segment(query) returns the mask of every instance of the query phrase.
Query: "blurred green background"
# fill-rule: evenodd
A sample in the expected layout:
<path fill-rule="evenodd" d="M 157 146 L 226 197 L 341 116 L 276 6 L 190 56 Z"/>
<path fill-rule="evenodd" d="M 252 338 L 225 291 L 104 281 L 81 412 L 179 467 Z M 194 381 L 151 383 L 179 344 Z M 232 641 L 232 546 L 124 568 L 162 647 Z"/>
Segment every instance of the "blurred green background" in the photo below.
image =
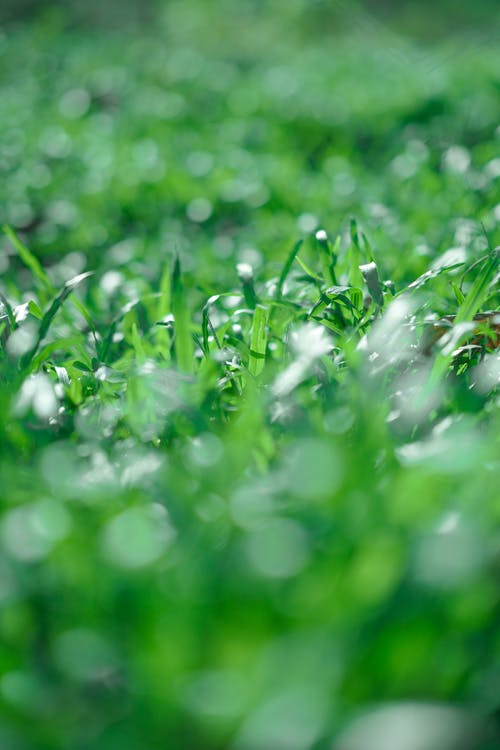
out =
<path fill-rule="evenodd" d="M 438 3 L 427 0 L 406 0 L 402 3 L 395 0 L 357 0 L 350 2 L 335 0 L 309 0 L 309 2 L 290 2 L 287 7 L 299 7 L 304 14 L 320 17 L 324 22 L 354 7 L 361 8 L 376 19 L 414 34 L 421 34 L 428 38 L 445 35 L 475 27 L 491 31 L 493 26 L 498 25 L 496 0 L 480 0 L 474 3 L 465 3 L 458 0 L 442 0 Z M 48 12 L 60 11 L 72 22 L 90 25 L 111 24 L 120 26 L 146 23 L 156 18 L 170 4 L 169 0 L 149 0 L 141 2 L 137 0 L 111 0 L 106 3 L 90 0 L 82 3 L 77 0 L 2 0 L 2 22 L 33 21 Z M 267 12 L 279 4 L 255 0 L 241 1 L 233 5 L 251 7 L 258 12 Z"/>
<path fill-rule="evenodd" d="M 0 359 L 0 541 L 0 747 L 10 750 L 219 750 L 493 750 L 500 702 L 500 640 L 498 626 L 499 419 L 494 356 L 483 392 L 471 391 L 466 377 L 451 379 L 424 418 L 412 404 L 422 373 L 405 380 L 393 372 L 376 375 L 350 342 L 335 337 L 334 355 L 317 328 L 301 327 L 318 293 L 307 272 L 295 271 L 287 282 L 285 307 L 270 320 L 266 370 L 257 385 L 250 378 L 244 396 L 233 392 L 224 357 L 233 358 L 235 370 L 247 361 L 251 329 L 245 273 L 254 276 L 257 295 L 269 299 L 293 242 L 305 237 L 305 258 L 317 273 L 316 229 L 340 236 L 340 260 L 353 251 L 348 222 L 355 215 L 374 248 L 381 275 L 401 291 L 430 267 L 434 269 L 414 305 L 419 315 L 452 313 L 460 296 L 458 276 L 439 274 L 443 256 L 473 264 L 499 241 L 500 52 L 496 3 L 237 1 L 39 3 L 3 0 L 0 45 L 0 216 L 32 251 L 35 262 L 5 236 L 0 241 L 0 290 L 20 320 Z M 187 376 L 171 367 L 168 331 L 172 321 L 167 281 L 177 253 L 185 273 L 181 293 L 200 343 L 203 306 L 212 295 L 211 319 L 225 347 Z M 92 270 L 78 298 L 92 322 L 67 303 L 23 370 L 42 317 L 68 278 Z M 398 307 L 380 335 L 389 356 L 402 347 L 398 331 L 408 321 Z M 1 301 L 2 346 L 9 330 Z M 498 291 L 487 299 L 498 308 Z"/>
<path fill-rule="evenodd" d="M 480 0 L 473 4 L 462 3 L 455 0 L 443 0 L 438 5 L 430 0 L 407 0 L 401 3 L 394 0 L 362 0 L 361 5 L 365 10 L 382 15 L 394 22 L 399 16 L 415 18 L 415 25 L 431 27 L 438 21 L 442 22 L 447 16 L 450 32 L 455 28 L 454 24 L 463 24 L 475 21 L 486 27 L 491 27 L 492 13 L 496 6 L 492 0 Z M 96 0 L 88 0 L 83 4 L 75 0 L 3 0 L 2 6 L 6 19 L 32 19 L 48 9 L 61 9 L 76 18 L 105 18 L 107 14 L 115 19 L 124 18 L 141 18 L 141 13 L 155 13 L 169 4 L 169 0 L 151 0 L 141 3 L 136 0 L 109 1 L 104 9 Z M 348 4 L 339 2 L 329 2 L 325 0 L 312 0 L 306 3 L 290 3 L 305 6 L 308 12 L 317 10 L 325 14 L 338 12 L 340 6 Z M 270 7 L 270 3 L 251 1 L 246 3 L 262 10 Z"/>

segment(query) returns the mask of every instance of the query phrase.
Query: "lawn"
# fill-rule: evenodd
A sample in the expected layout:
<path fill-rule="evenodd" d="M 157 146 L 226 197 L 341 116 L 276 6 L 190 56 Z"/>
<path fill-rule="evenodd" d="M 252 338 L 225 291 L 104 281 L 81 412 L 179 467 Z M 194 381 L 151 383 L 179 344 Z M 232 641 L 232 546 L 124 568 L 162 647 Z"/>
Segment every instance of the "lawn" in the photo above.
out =
<path fill-rule="evenodd" d="M 0 747 L 11 750 L 495 750 L 499 745 L 500 690 L 499 543 L 500 398 L 500 44 L 494 4 L 485 0 L 455 15 L 418 2 L 397 10 L 344 2 L 192 0 L 166 3 L 117 24 L 111 2 L 97 19 L 50 10 L 8 20 L 0 33 L 0 652 Z"/>

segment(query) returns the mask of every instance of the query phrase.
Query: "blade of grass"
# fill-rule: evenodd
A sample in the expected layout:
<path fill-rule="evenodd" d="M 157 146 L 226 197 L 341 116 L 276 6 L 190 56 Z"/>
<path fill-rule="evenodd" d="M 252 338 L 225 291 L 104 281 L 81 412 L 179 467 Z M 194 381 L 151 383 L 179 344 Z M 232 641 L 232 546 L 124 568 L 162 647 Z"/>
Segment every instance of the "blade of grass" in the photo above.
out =
<path fill-rule="evenodd" d="M 308 276 L 313 280 L 323 285 L 323 278 L 317 275 L 306 263 L 298 254 L 296 257 L 296 259 L 299 264 Z"/>
<path fill-rule="evenodd" d="M 245 301 L 248 307 L 253 310 L 257 305 L 259 301 L 255 288 L 254 283 L 253 269 L 248 263 L 239 263 L 237 266 L 237 271 L 241 284 Z"/>
<path fill-rule="evenodd" d="M 221 350 L 221 345 L 217 336 L 217 334 L 212 323 L 209 315 L 210 307 L 219 297 L 218 295 L 213 295 L 204 306 L 202 312 L 202 348 L 206 356 L 209 356 L 210 348 L 209 336 L 212 335 L 214 341 L 218 349 Z"/>
<path fill-rule="evenodd" d="M 457 329 L 457 334 L 462 331 L 467 334 L 467 325 L 474 317 L 481 307 L 488 295 L 489 288 L 498 270 L 500 259 L 500 248 L 495 248 L 487 257 L 483 267 L 476 277 L 471 287 L 465 296 L 454 319 L 453 329 Z M 433 387 L 438 384 L 446 373 L 453 358 L 453 352 L 460 341 L 456 334 L 450 333 L 448 337 L 453 346 L 445 345 L 436 358 L 430 374 L 429 385 Z"/>
<path fill-rule="evenodd" d="M 249 370 L 250 374 L 257 378 L 261 374 L 264 368 L 267 342 L 267 329 L 268 309 L 262 305 L 258 305 L 255 310 L 251 335 L 250 349 Z"/>
<path fill-rule="evenodd" d="M 0 292 L 0 302 L 5 309 L 6 315 L 8 319 L 10 330 L 12 331 L 16 328 L 16 324 L 15 315 L 11 305 L 5 296 Z"/>
<path fill-rule="evenodd" d="M 174 345 L 177 364 L 180 370 L 189 374 L 193 373 L 194 357 L 194 344 L 191 332 L 191 323 L 189 310 L 186 301 L 186 297 L 182 277 L 179 257 L 176 257 L 171 282 L 171 299 L 172 311 L 175 323 L 175 334 Z"/>
<path fill-rule="evenodd" d="M 333 252 L 329 242 L 327 234 L 324 230 L 320 230 L 315 234 L 314 241 L 319 252 L 323 276 L 326 284 L 337 284 L 335 273 L 336 256 Z"/>
<path fill-rule="evenodd" d="M 159 321 L 166 316 L 171 310 L 171 275 L 169 266 L 166 264 L 161 277 L 160 286 L 160 292 L 158 300 L 156 316 Z"/>
<path fill-rule="evenodd" d="M 452 288 L 455 295 L 456 300 L 459 305 L 462 305 L 465 300 L 465 296 L 459 286 L 454 282 L 452 282 Z"/>
<path fill-rule="evenodd" d="M 160 283 L 160 289 L 156 312 L 157 320 L 162 321 L 171 311 L 171 277 L 169 265 L 165 264 Z M 157 346 L 157 350 L 165 361 L 169 362 L 171 358 L 170 343 L 170 336 L 168 330 L 161 325 L 156 327 L 155 340 Z"/>
<path fill-rule="evenodd" d="M 4 225 L 2 229 L 11 242 L 23 264 L 30 270 L 33 275 L 40 283 L 46 292 L 53 294 L 55 290 L 46 273 L 39 261 L 34 255 L 21 241 L 11 227 Z"/>
<path fill-rule="evenodd" d="M 74 354 L 79 352 L 80 356 L 84 356 L 85 352 L 81 350 L 82 341 L 80 336 L 70 336 L 59 339 L 41 347 L 33 358 L 30 364 L 31 371 L 37 371 L 51 355 L 53 353 L 58 351 L 62 352 L 66 352 Z M 88 372 L 90 368 L 85 367 L 85 372 Z"/>
<path fill-rule="evenodd" d="M 93 274 L 88 272 L 75 277 L 67 282 L 57 296 L 53 300 L 47 311 L 45 312 L 41 321 L 36 342 L 30 351 L 29 351 L 21 358 L 21 368 L 24 369 L 30 365 L 40 345 L 46 336 L 58 311 L 76 287 L 83 281 Z"/>
<path fill-rule="evenodd" d="M 455 320 L 456 324 L 472 320 L 473 316 L 479 311 L 488 294 L 489 287 L 495 276 L 500 264 L 500 248 L 495 248 L 489 255 L 481 271 L 477 276 L 459 308 Z"/>
<path fill-rule="evenodd" d="M 145 351 L 140 333 L 136 321 L 132 325 L 132 343 L 135 353 L 137 362 L 140 364 L 144 364 L 146 362 L 147 356 Z"/>
<path fill-rule="evenodd" d="M 41 341 L 45 337 L 49 329 L 56 314 L 69 296 L 80 283 L 93 274 L 90 272 L 86 272 L 66 282 L 60 293 L 55 297 L 47 312 L 43 316 L 41 323 L 39 334 Z"/>
<path fill-rule="evenodd" d="M 55 289 L 45 271 L 39 261 L 29 249 L 9 226 L 4 225 L 2 229 L 13 245 L 20 259 L 48 293 L 53 294 Z M 91 316 L 82 303 L 77 299 L 72 296 L 72 303 L 84 318 L 93 334 L 96 340 L 96 331 Z M 65 287 L 70 291 L 63 291 L 64 299 L 69 295 L 74 287 L 78 285 L 83 278 L 88 278 L 93 272 L 86 272 L 66 282 Z M 0 299 L 5 303 L 3 296 Z"/>
<path fill-rule="evenodd" d="M 351 243 L 347 253 L 349 264 L 349 269 L 348 276 L 350 285 L 354 287 L 363 288 L 363 277 L 359 267 L 362 265 L 363 255 L 361 250 L 357 223 L 355 219 L 351 219 L 350 227 Z"/>
<path fill-rule="evenodd" d="M 43 313 L 39 306 L 38 305 L 34 300 L 30 300 L 28 304 L 28 310 L 31 315 L 41 321 L 43 317 Z"/>
<path fill-rule="evenodd" d="M 371 262 L 375 262 L 373 251 L 370 243 L 368 239 L 365 234 L 361 231 L 361 238 L 364 251 L 367 259 L 369 263 Z"/>
<path fill-rule="evenodd" d="M 286 280 L 289 274 L 294 262 L 303 243 L 302 238 L 296 242 L 291 251 L 284 265 L 277 284 L 275 296 L 276 300 L 282 298 L 283 288 Z"/>

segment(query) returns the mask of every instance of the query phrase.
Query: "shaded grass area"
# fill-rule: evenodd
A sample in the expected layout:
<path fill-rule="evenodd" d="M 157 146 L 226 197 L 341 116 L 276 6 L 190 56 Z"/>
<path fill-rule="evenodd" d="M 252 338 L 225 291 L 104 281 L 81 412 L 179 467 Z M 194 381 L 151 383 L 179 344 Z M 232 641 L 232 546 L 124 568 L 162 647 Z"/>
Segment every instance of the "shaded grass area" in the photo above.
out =
<path fill-rule="evenodd" d="M 418 722 L 424 750 L 493 749 L 498 711 L 498 357 L 499 49 L 462 35 L 429 47 L 397 36 L 352 7 L 319 33 L 320 13 L 295 2 L 257 13 L 253 4 L 217 3 L 210 16 L 205 4 L 169 4 L 154 30 L 84 33 L 53 20 L 11 31 L 0 39 L 2 212 L 0 299 L 0 541 L 0 745 L 18 750 L 137 750 L 145 747 L 315 750 L 381 748 L 398 728 L 400 750 L 409 749 Z"/>

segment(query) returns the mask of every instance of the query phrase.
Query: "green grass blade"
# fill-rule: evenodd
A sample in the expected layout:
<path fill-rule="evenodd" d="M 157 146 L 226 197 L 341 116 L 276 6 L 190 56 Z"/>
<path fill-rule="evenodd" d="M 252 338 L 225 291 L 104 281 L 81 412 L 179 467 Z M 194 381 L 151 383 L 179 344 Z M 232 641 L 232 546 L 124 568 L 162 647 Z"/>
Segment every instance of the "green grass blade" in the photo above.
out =
<path fill-rule="evenodd" d="M 15 315 L 11 305 L 5 296 L 0 292 L 0 304 L 5 308 L 5 312 L 9 322 L 9 326 L 11 331 L 15 330 L 17 323 L 16 325 Z"/>
<path fill-rule="evenodd" d="M 489 288 L 500 266 L 500 248 L 496 248 L 489 254 L 481 271 L 477 276 L 459 308 L 455 319 L 455 323 L 460 323 L 470 321 L 480 309 L 487 297 Z"/>
<path fill-rule="evenodd" d="M 175 322 L 175 338 L 174 342 L 175 354 L 177 365 L 181 371 L 190 374 L 194 371 L 194 344 L 191 332 L 191 324 L 190 313 L 187 305 L 185 289 L 183 283 L 179 258 L 177 257 L 175 261 L 172 277 L 171 286 L 171 299 L 172 311 Z"/>
<path fill-rule="evenodd" d="M 349 265 L 349 269 L 348 276 L 350 285 L 355 287 L 362 288 L 364 279 L 360 270 L 363 260 L 363 256 L 360 245 L 357 221 L 353 218 L 350 225 L 351 243 L 347 253 Z"/>
<path fill-rule="evenodd" d="M 365 234 L 362 231 L 361 234 L 362 245 L 368 262 L 375 262 L 373 251 L 370 243 L 368 239 Z"/>
<path fill-rule="evenodd" d="M 137 326 L 136 321 L 132 325 L 131 335 L 132 345 L 135 351 L 136 359 L 139 364 L 145 364 L 147 357 L 142 340 L 142 338 Z"/>
<path fill-rule="evenodd" d="M 40 283 L 47 292 L 54 293 L 54 288 L 41 264 L 31 251 L 23 244 L 11 227 L 4 225 L 3 230 L 13 245 L 20 259 L 26 267 L 30 270 L 33 275 Z"/>
<path fill-rule="evenodd" d="M 306 262 L 297 254 L 296 259 L 299 264 L 308 276 L 313 280 L 322 284 L 323 284 L 323 278 L 314 272 Z"/>
<path fill-rule="evenodd" d="M 248 307 L 253 310 L 258 305 L 259 301 L 255 288 L 254 283 L 253 270 L 249 264 L 245 263 L 239 263 L 237 266 L 237 271 L 241 284 L 245 301 Z"/>
<path fill-rule="evenodd" d="M 162 321 L 171 311 L 171 277 L 169 264 L 165 264 L 161 277 L 159 297 L 157 302 L 156 315 L 158 321 Z M 155 341 L 158 352 L 164 361 L 169 362 L 171 359 L 171 350 L 170 335 L 167 329 L 163 325 L 158 325 L 155 335 Z"/>
<path fill-rule="evenodd" d="M 160 286 L 160 293 L 157 305 L 157 312 L 156 314 L 159 321 L 166 316 L 171 310 L 171 277 L 169 265 L 166 264 L 161 277 Z"/>
<path fill-rule="evenodd" d="M 459 285 L 454 282 L 452 282 L 452 288 L 458 305 L 462 305 L 463 304 L 465 300 L 465 296 L 459 286 Z"/>
<path fill-rule="evenodd" d="M 205 355 L 208 356 L 210 352 L 210 343 L 209 338 L 211 335 L 219 351 L 222 348 L 214 327 L 210 318 L 210 307 L 219 297 L 215 295 L 210 298 L 204 306 L 202 312 L 202 338 L 201 345 Z"/>
<path fill-rule="evenodd" d="M 59 309 L 61 308 L 65 301 L 79 284 L 93 274 L 90 271 L 73 278 L 66 282 L 60 293 L 55 297 L 48 310 L 44 315 L 42 319 L 39 333 L 40 341 L 46 336 L 54 318 Z"/>
<path fill-rule="evenodd" d="M 268 309 L 262 305 L 258 305 L 255 310 L 251 335 L 250 349 L 249 370 L 250 374 L 257 378 L 261 374 L 264 368 L 267 342 L 267 329 Z"/>
<path fill-rule="evenodd" d="M 326 233 L 324 230 L 319 230 L 314 237 L 314 242 L 317 250 L 319 253 L 322 272 L 324 279 L 327 284 L 337 284 L 335 272 L 336 257 L 333 252 Z"/>
<path fill-rule="evenodd" d="M 37 340 L 33 348 L 22 357 L 21 364 L 21 368 L 24 369 L 30 365 L 40 345 L 45 338 L 57 313 L 66 300 L 80 283 L 93 274 L 90 271 L 79 275 L 68 281 L 57 296 L 53 300 L 48 309 L 44 314 L 41 321 L 39 330 Z"/>
<path fill-rule="evenodd" d="M 500 261 L 500 249 L 498 247 L 490 253 L 459 308 L 454 321 L 453 329 L 447 337 L 452 345 L 447 345 L 438 353 L 430 375 L 430 387 L 435 386 L 445 375 L 453 358 L 453 352 L 459 345 L 462 337 L 467 334 L 467 325 L 475 316 L 488 296 L 490 286 L 498 270 Z"/>
<path fill-rule="evenodd" d="M 276 299 L 280 299 L 282 295 L 285 282 L 289 274 L 294 262 L 303 243 L 302 238 L 296 242 L 291 251 L 284 265 L 278 281 L 275 297 Z"/>

